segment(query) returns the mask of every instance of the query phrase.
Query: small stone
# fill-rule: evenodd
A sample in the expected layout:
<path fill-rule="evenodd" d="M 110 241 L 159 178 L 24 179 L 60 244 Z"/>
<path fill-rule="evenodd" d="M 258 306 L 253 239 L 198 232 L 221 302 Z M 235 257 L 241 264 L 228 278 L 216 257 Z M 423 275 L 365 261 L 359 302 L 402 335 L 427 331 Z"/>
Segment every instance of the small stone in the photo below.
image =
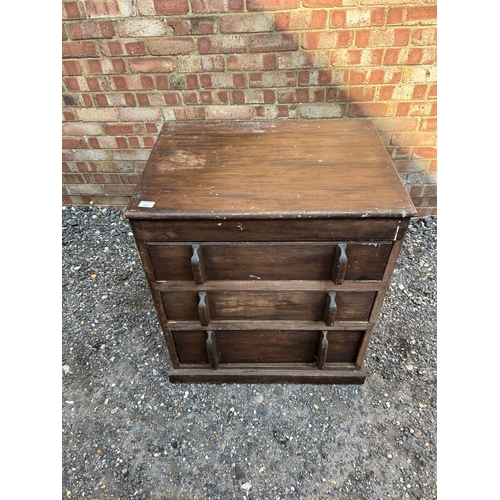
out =
<path fill-rule="evenodd" d="M 70 369 L 69 365 L 63 365 L 62 368 L 64 373 L 66 374 L 71 373 L 70 370 Z"/>
<path fill-rule="evenodd" d="M 412 371 L 414 367 L 412 366 L 414 365 L 406 365 L 406 367 L 408 371 Z"/>
<path fill-rule="evenodd" d="M 252 487 L 251 483 L 247 482 L 245 483 L 240 487 L 246 491 L 249 491 Z"/>
<path fill-rule="evenodd" d="M 104 295 L 100 298 L 103 300 L 106 300 L 108 297 L 108 295 Z"/>
<path fill-rule="evenodd" d="M 387 458 L 392 459 L 393 458 L 392 454 L 389 453 L 387 456 Z"/>
<path fill-rule="evenodd" d="M 254 399 L 255 402 L 259 404 L 263 402 L 264 398 L 262 394 L 258 394 L 260 395 L 257 395 Z"/>

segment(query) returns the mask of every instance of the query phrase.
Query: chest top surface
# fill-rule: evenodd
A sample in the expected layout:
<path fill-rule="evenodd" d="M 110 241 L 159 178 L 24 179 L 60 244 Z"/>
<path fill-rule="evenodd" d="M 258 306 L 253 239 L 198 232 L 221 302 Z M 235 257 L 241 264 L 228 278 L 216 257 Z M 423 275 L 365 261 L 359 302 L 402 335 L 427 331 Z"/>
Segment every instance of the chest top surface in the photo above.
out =
<path fill-rule="evenodd" d="M 243 218 L 380 217 L 407 217 L 416 215 L 414 206 L 373 124 L 367 120 L 285 120 L 273 121 L 168 122 L 163 126 L 135 191 L 125 212 L 126 217 L 132 219 L 192 219 Z"/>

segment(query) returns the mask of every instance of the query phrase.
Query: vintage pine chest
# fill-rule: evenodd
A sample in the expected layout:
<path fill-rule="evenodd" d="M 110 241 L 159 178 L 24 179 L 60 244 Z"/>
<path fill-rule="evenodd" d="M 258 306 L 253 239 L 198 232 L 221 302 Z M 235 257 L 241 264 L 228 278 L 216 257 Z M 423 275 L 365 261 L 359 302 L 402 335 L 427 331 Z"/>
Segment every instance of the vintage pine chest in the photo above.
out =
<path fill-rule="evenodd" d="M 169 378 L 173 382 L 284 382 L 307 383 L 364 383 L 363 360 L 411 217 L 417 213 L 373 124 L 367 120 L 284 120 L 280 121 L 170 122 L 164 124 L 125 215 L 130 221 L 170 356 Z"/>

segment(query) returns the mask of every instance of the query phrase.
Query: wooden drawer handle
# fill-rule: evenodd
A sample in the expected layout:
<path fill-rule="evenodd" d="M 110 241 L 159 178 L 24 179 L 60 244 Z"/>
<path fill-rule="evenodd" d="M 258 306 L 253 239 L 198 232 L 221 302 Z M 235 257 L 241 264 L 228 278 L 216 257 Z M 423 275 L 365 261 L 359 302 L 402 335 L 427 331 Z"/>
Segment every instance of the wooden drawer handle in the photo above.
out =
<path fill-rule="evenodd" d="M 194 281 L 195 281 L 195 284 L 200 285 L 205 282 L 205 270 L 202 251 L 200 245 L 192 245 L 192 249 L 193 253 L 191 259 L 191 263 Z"/>
<path fill-rule="evenodd" d="M 218 357 L 216 341 L 216 336 L 215 331 L 207 330 L 206 332 L 207 334 L 206 347 L 209 361 L 211 369 L 218 369 Z"/>
<path fill-rule="evenodd" d="M 347 266 L 347 257 L 345 252 L 347 244 L 338 244 L 336 250 L 333 268 L 332 281 L 337 285 L 342 285 L 344 280 L 345 275 Z"/>
<path fill-rule="evenodd" d="M 326 326 L 333 326 L 337 310 L 337 305 L 335 300 L 336 292 L 327 292 L 327 296 L 324 321 L 325 321 Z"/>
<path fill-rule="evenodd" d="M 198 295 L 199 299 L 198 308 L 199 316 L 201 325 L 208 326 L 210 322 L 210 312 L 207 297 L 207 292 L 199 292 Z"/>
<path fill-rule="evenodd" d="M 319 345 L 317 357 L 318 361 L 317 360 L 318 369 L 324 369 L 326 361 L 328 351 L 329 343 L 327 338 L 328 332 L 329 331 L 321 331 L 321 340 Z"/>

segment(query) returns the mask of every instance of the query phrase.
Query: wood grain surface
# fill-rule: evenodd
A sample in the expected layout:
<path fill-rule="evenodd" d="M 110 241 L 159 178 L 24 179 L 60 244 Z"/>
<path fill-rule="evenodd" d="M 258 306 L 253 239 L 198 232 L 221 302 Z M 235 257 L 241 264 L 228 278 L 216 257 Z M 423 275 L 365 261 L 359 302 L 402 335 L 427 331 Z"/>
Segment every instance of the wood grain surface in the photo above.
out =
<path fill-rule="evenodd" d="M 367 120 L 285 120 L 279 121 L 187 122 L 166 122 L 163 126 L 136 190 L 126 211 L 127 218 L 212 218 L 216 215 L 228 218 L 325 217 L 404 217 L 415 214 L 415 209 L 373 124 Z M 138 205 L 143 201 L 154 202 L 154 207 L 142 208 Z"/>

